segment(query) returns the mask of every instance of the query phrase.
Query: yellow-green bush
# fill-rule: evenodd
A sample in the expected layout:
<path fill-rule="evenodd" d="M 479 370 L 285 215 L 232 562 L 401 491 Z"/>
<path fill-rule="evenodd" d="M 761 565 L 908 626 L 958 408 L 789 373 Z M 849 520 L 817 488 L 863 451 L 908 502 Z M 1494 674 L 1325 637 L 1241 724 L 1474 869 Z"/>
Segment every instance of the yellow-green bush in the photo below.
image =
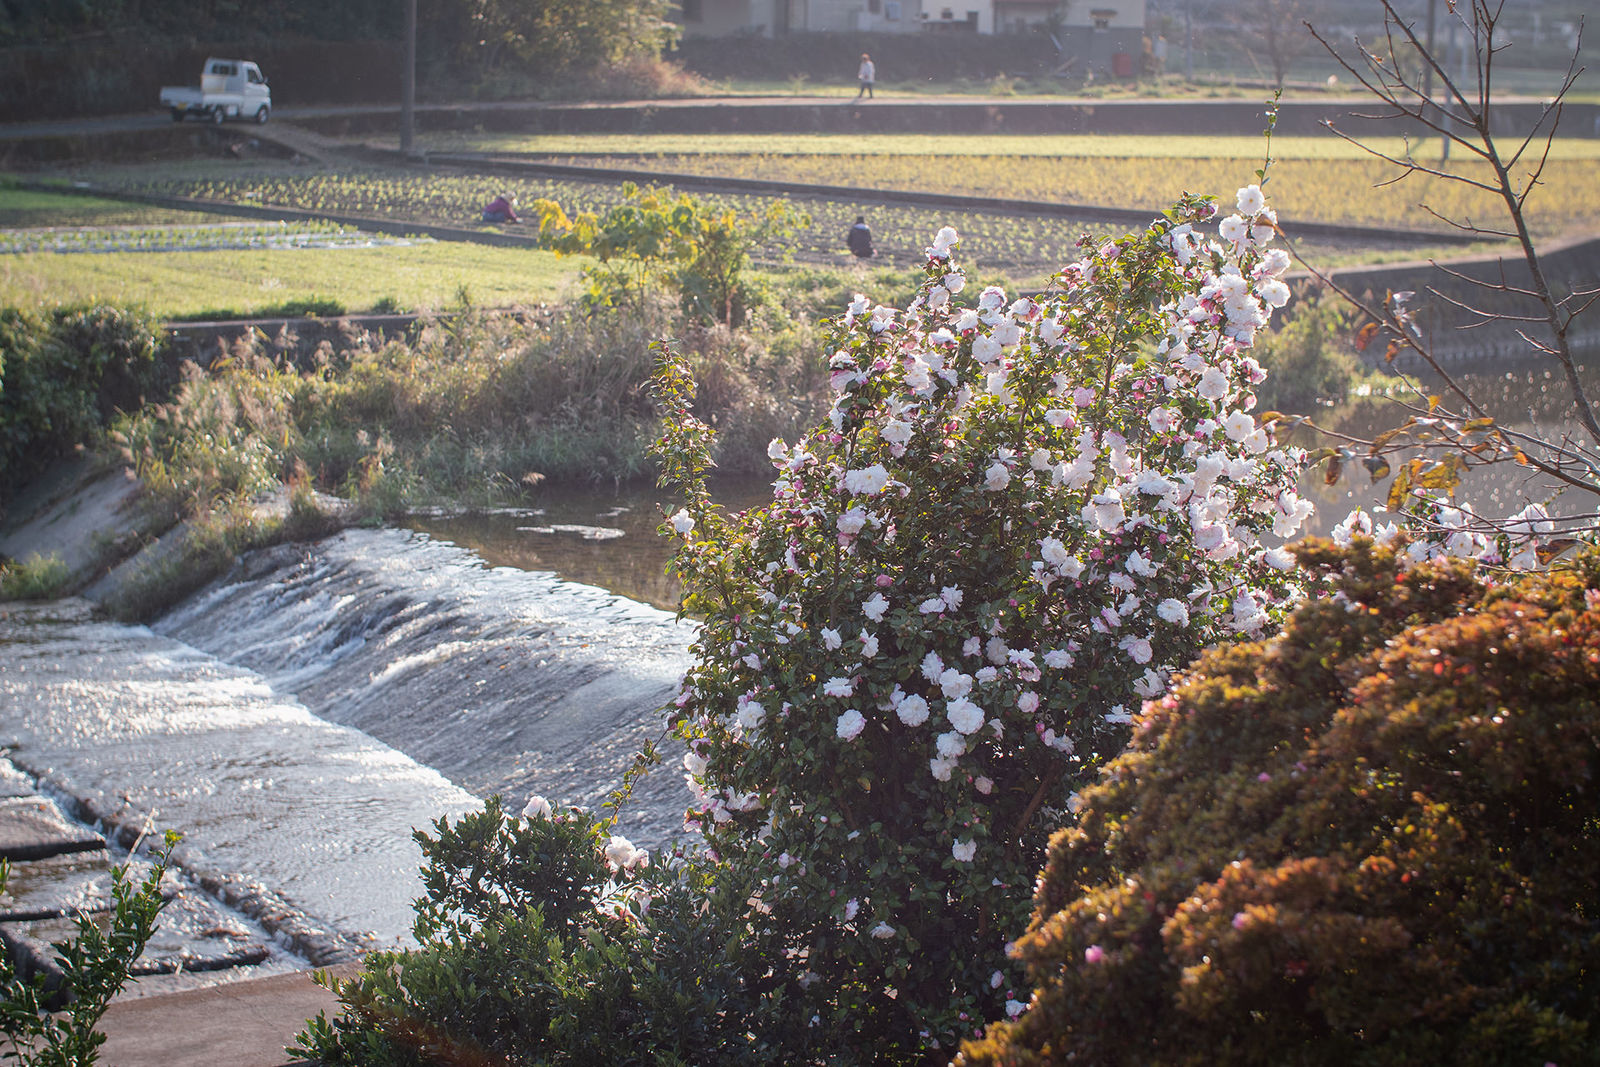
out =
<path fill-rule="evenodd" d="M 1595 797 L 1600 729 L 1600 552 L 1559 571 L 1496 584 L 1457 560 L 1400 571 L 1393 554 L 1364 543 L 1346 551 L 1318 541 L 1299 548 L 1300 561 L 1322 575 L 1328 594 L 1306 602 L 1275 641 L 1209 651 L 1174 692 L 1145 710 L 1129 749 L 1082 798 L 1078 820 L 1053 838 L 1031 929 L 1017 946 L 1036 991 L 1029 1009 L 964 1050 L 965 1065 L 1098 1064 L 1579 1065 L 1600 1063 L 1600 830 Z"/>

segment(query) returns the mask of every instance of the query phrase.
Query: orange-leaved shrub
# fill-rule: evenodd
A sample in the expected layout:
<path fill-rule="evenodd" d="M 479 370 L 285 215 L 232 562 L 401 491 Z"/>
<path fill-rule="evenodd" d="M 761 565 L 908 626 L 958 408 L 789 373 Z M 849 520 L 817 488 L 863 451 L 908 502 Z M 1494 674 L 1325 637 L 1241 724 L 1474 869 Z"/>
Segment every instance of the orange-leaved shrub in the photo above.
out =
<path fill-rule="evenodd" d="M 1295 555 L 1325 583 L 1273 640 L 1209 650 L 1167 697 L 1147 705 L 1130 746 L 1082 796 L 1076 823 L 1056 833 L 1039 883 L 1033 925 L 1016 946 L 1035 992 L 1027 1011 L 964 1047 L 966 1065 L 1094 1064 L 1593 1065 L 1600 1059 L 1600 552 L 1546 573 L 1491 580 L 1460 560 L 1400 568 L 1393 553 L 1360 539 L 1349 549 L 1308 541 Z"/>

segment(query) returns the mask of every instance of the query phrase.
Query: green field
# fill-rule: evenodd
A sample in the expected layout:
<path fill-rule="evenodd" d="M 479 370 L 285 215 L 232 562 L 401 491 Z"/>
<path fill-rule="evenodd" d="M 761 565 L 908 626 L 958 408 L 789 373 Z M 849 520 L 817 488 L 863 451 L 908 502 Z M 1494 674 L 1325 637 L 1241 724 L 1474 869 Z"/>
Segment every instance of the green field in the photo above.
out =
<path fill-rule="evenodd" d="M 582 262 L 539 251 L 441 243 L 414 246 L 351 249 L 258 250 L 157 253 L 64 254 L 42 253 L 0 256 L 0 306 L 28 307 L 99 301 L 143 305 L 161 318 L 181 318 L 215 310 L 250 315 L 298 300 L 333 299 L 353 313 L 381 307 L 409 310 L 439 309 L 456 303 L 463 287 L 474 304 L 482 306 L 531 305 L 561 301 Z"/>
<path fill-rule="evenodd" d="M 201 212 L 180 211 L 76 194 L 29 190 L 7 184 L 0 177 L 0 229 L 52 226 L 100 226 L 123 225 L 156 226 L 215 223 L 215 216 Z"/>

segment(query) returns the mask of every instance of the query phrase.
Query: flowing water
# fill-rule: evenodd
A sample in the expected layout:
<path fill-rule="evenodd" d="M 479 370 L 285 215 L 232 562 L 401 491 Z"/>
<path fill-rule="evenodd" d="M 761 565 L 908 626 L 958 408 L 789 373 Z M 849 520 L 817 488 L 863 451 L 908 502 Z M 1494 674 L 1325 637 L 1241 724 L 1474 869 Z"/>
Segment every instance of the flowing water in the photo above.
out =
<path fill-rule="evenodd" d="M 687 661 L 694 625 L 672 617 L 678 591 L 663 572 L 671 547 L 655 535 L 657 491 L 542 495 L 540 509 L 471 516 L 417 516 L 412 530 L 352 530 L 321 542 L 260 551 L 149 629 L 95 621 L 80 601 L 37 608 L 0 606 L 0 738 L 20 766 L 103 822 L 181 828 L 186 869 L 251 905 L 311 958 L 333 956 L 365 935 L 387 942 L 406 938 L 420 855 L 410 831 L 499 793 L 514 811 L 535 791 L 564 804 L 602 805 L 640 748 L 664 735 L 664 712 Z M 1558 379 L 1524 367 L 1474 379 L 1501 416 L 1558 435 L 1574 421 Z M 663 767 L 646 777 L 623 813 L 620 830 L 648 847 L 678 835 L 687 795 L 670 742 Z M 1325 531 L 1353 505 L 1383 499 L 1362 475 L 1329 488 L 1307 479 L 1320 511 L 1315 530 Z M 1506 513 L 1541 494 L 1514 472 L 1474 483 L 1473 496 Z M 1368 432 L 1399 421 L 1392 411 L 1368 402 L 1341 411 L 1344 429 Z M 756 503 L 767 495 L 760 482 L 723 487 L 721 496 L 734 508 Z"/>
<path fill-rule="evenodd" d="M 411 827 L 473 808 L 474 798 L 439 774 L 355 729 L 324 720 L 268 685 L 262 677 L 151 630 L 96 621 L 84 601 L 67 601 L 41 607 L 6 605 L 0 613 L 0 730 L 12 761 L 108 828 L 174 828 L 186 835 L 178 856 L 184 868 L 282 933 L 311 958 L 337 958 L 368 934 L 385 943 L 407 935 L 411 900 L 418 894 L 420 851 L 410 839 Z"/>

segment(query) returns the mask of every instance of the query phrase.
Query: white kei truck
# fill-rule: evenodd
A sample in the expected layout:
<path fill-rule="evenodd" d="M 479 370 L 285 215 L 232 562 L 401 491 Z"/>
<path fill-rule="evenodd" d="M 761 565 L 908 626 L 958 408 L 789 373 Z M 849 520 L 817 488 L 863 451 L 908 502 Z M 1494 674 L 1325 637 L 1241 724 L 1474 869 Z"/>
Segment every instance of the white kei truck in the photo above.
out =
<path fill-rule="evenodd" d="M 258 124 L 266 124 L 271 113 L 271 95 L 267 80 L 255 62 L 213 57 L 205 60 L 199 86 L 167 86 L 160 90 L 160 103 L 169 108 L 173 122 L 181 122 L 191 113 L 219 125 L 229 118 L 252 119 Z"/>

